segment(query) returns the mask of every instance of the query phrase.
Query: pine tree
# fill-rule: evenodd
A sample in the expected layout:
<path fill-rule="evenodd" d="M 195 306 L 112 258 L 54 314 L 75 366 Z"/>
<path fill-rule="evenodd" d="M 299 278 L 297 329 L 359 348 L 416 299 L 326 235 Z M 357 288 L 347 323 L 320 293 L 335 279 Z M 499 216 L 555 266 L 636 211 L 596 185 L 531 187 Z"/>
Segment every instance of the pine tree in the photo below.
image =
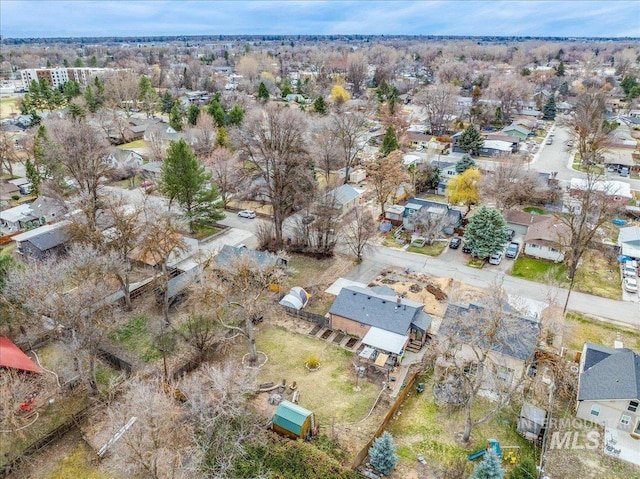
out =
<path fill-rule="evenodd" d="M 483 146 L 484 141 L 480 133 L 476 127 L 472 124 L 464 130 L 459 139 L 458 145 L 461 150 L 470 154 L 470 155 L 477 154 Z"/>
<path fill-rule="evenodd" d="M 175 102 L 170 112 L 169 119 L 169 123 L 172 128 L 176 131 L 182 131 L 182 115 L 178 106 L 178 102 Z"/>
<path fill-rule="evenodd" d="M 556 76 L 561 77 L 562 77 L 565 75 L 565 71 L 564 62 L 562 61 L 560 61 L 558 66 L 556 70 Z"/>
<path fill-rule="evenodd" d="M 221 126 L 223 127 L 219 127 L 216 136 L 215 143 L 216 147 L 227 147 L 229 143 L 229 138 L 227 133 L 225 127 Z"/>
<path fill-rule="evenodd" d="M 455 168 L 456 172 L 459 174 L 463 173 L 470 168 L 475 167 L 476 165 L 475 161 L 468 154 L 464 154 L 460 160 L 456 163 Z"/>
<path fill-rule="evenodd" d="M 258 90 L 258 99 L 265 102 L 269 100 L 270 97 L 269 92 L 264 82 L 260 82 Z"/>
<path fill-rule="evenodd" d="M 170 90 L 165 90 L 161 98 L 161 111 L 164 113 L 170 113 L 172 108 L 175 104 L 175 100 L 169 91 Z"/>
<path fill-rule="evenodd" d="M 177 141 L 172 141 L 167 152 L 167 157 L 162 168 L 162 177 L 159 190 L 169 198 L 170 203 L 176 200 L 184 210 L 192 232 L 194 224 L 201 221 L 212 221 L 223 218 L 219 201 L 220 194 L 211 180 L 211 175 L 205 172 L 204 166 L 198 162 L 193 152 L 184 139 Z"/>
<path fill-rule="evenodd" d="M 399 145 L 394 128 L 391 126 L 389 126 L 386 131 L 380 150 L 381 155 L 385 157 L 389 155 L 391 152 L 399 149 Z"/>
<path fill-rule="evenodd" d="M 327 106 L 324 98 L 321 94 L 321 96 L 318 96 L 314 102 L 313 107 L 315 111 L 316 112 L 322 115 L 326 115 L 327 111 Z"/>
<path fill-rule="evenodd" d="M 200 110 L 198 106 L 194 104 L 191 104 L 187 112 L 187 120 L 189 124 L 190 125 L 195 126 L 197 122 L 199 114 L 200 114 Z"/>
<path fill-rule="evenodd" d="M 228 114 L 228 124 L 236 126 L 242 125 L 241 124 L 244 119 L 245 114 L 243 108 L 238 105 L 234 105 L 236 106 L 232 107 Z"/>
<path fill-rule="evenodd" d="M 39 188 L 42 181 L 42 176 L 37 168 L 33 162 L 27 157 L 25 164 L 25 174 L 31 186 L 31 193 L 35 195 L 36 197 L 39 196 Z"/>
<path fill-rule="evenodd" d="M 464 240 L 466 245 L 471 249 L 472 255 L 480 259 L 485 259 L 497 251 L 501 251 L 507 242 L 507 238 L 506 223 L 503 216 L 497 209 L 481 206 L 474 215 L 470 218 L 464 234 Z"/>
<path fill-rule="evenodd" d="M 546 120 L 554 120 L 556 116 L 556 111 L 557 109 L 554 95 L 550 95 L 543 109 L 543 118 Z"/>
<path fill-rule="evenodd" d="M 283 82 L 282 89 L 282 96 L 284 99 L 288 95 L 293 93 L 291 82 L 289 78 L 285 78 Z"/>
<path fill-rule="evenodd" d="M 396 448 L 392 435 L 386 431 L 375 440 L 369 451 L 369 457 L 371 465 L 382 474 L 387 475 L 395 468 L 399 458 L 395 452 Z"/>
<path fill-rule="evenodd" d="M 490 449 L 485 455 L 483 461 L 476 466 L 470 478 L 471 479 L 504 479 L 505 472 L 501 464 L 500 458 L 496 455 L 494 451 Z"/>

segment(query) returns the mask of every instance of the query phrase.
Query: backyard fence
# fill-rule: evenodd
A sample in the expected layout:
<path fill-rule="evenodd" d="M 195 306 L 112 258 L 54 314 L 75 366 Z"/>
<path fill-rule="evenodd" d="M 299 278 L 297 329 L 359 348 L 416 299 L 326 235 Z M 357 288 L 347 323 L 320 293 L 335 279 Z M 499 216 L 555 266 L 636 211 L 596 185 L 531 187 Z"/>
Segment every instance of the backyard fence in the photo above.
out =
<path fill-rule="evenodd" d="M 319 314 L 308 312 L 301 310 L 297 310 L 293 308 L 286 306 L 282 306 L 287 314 L 293 317 L 301 318 L 324 327 L 329 327 L 329 318 Z"/>
<path fill-rule="evenodd" d="M 401 404 L 412 389 L 418 375 L 417 371 L 408 379 L 399 395 L 385 416 L 382 422 L 373 436 L 370 440 L 357 455 L 353 464 L 352 469 L 356 470 L 364 461 L 368 455 L 369 450 L 376 438 L 378 438 L 384 431 L 389 421 L 393 418 Z"/>

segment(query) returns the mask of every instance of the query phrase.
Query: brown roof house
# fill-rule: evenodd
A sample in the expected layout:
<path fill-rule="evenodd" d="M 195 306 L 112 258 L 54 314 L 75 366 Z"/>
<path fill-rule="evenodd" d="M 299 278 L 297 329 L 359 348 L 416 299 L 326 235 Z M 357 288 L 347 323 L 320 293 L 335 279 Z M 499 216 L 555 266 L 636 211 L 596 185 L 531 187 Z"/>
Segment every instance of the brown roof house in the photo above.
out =
<path fill-rule="evenodd" d="M 539 221 L 529 226 L 524 241 L 524 253 L 529 256 L 556 262 L 560 262 L 564 260 L 565 250 L 571 239 L 571 232 L 569 227 L 556 218 L 548 215 L 544 221 Z"/>

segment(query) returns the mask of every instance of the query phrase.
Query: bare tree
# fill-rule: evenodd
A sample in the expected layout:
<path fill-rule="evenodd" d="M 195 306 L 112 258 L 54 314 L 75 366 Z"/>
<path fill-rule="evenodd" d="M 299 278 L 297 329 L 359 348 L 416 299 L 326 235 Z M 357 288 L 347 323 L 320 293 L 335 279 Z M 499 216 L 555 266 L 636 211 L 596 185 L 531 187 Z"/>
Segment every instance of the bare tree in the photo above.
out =
<path fill-rule="evenodd" d="M 507 303 L 506 293 L 495 285 L 488 298 L 481 306 L 471 305 L 467 308 L 450 305 L 450 309 L 455 312 L 447 317 L 441 326 L 439 335 L 444 338 L 441 344 L 441 373 L 434 390 L 437 402 L 445 406 L 464 409 L 465 427 L 462 437 L 462 442 L 468 442 L 473 428 L 490 420 L 518 394 L 524 381 L 528 378 L 527 370 L 534 358 L 534 353 L 540 338 L 540 324 L 534 319 L 529 319 L 513 312 L 513 307 Z M 483 390 L 493 392 L 495 400 L 490 408 L 479 413 L 473 406 L 478 395 Z"/>
<path fill-rule="evenodd" d="M 205 161 L 205 166 L 212 172 L 212 178 L 218 189 L 223 203 L 223 207 L 226 208 L 232 196 L 237 192 L 242 176 L 241 167 L 237 158 L 229 149 L 222 147 L 217 147 Z"/>
<path fill-rule="evenodd" d="M 124 111 L 127 117 L 131 116 L 132 110 L 138 108 L 138 95 L 139 75 L 130 70 L 118 70 L 105 78 L 105 94 L 107 106 L 113 110 L 120 110 Z"/>
<path fill-rule="evenodd" d="M 298 110 L 280 109 L 274 106 L 270 106 L 263 110 L 258 110 L 247 119 L 243 128 L 235 131 L 235 141 L 241 158 L 246 164 L 245 175 L 254 181 L 250 193 L 263 195 L 271 204 L 276 245 L 281 245 L 283 236 L 282 226 L 285 219 L 303 199 L 310 192 L 314 190 L 314 184 L 309 163 L 310 159 L 305 138 L 307 133 L 305 118 Z"/>
<path fill-rule="evenodd" d="M 284 253 L 280 252 L 277 259 L 271 262 L 258 263 L 253 256 L 246 254 L 237 254 L 228 265 L 222 266 L 216 265 L 212 279 L 216 301 L 225 304 L 227 308 L 227 316 L 221 319 L 221 324 L 228 329 L 245 337 L 249 346 L 249 361 L 254 364 L 257 359 L 257 351 L 255 341 L 254 321 L 259 321 L 266 312 L 269 299 L 268 295 L 270 287 L 277 285 L 282 281 L 286 273 L 282 260 L 286 260 Z"/>
<path fill-rule="evenodd" d="M 500 79 L 492 81 L 487 93 L 488 97 L 497 99 L 500 103 L 500 107 L 502 114 L 501 121 L 506 121 L 512 119 L 514 114 L 519 108 L 522 103 L 527 97 L 529 90 L 528 84 L 523 83 L 521 80 L 507 79 Z"/>
<path fill-rule="evenodd" d="M 20 318 L 21 324 L 38 326 L 33 318 L 46 318 L 55 325 L 60 326 L 69 333 L 62 339 L 69 349 L 78 373 L 88 384 L 93 391 L 97 391 L 97 384 L 95 376 L 96 359 L 99 346 L 105 333 L 111 324 L 114 305 L 109 298 L 108 280 L 114 277 L 115 272 L 121 270 L 122 266 L 116 255 L 101 254 L 93 248 L 76 246 L 72 248 L 67 256 L 59 259 L 53 259 L 40 263 L 32 263 L 29 268 L 13 270 L 7 278 L 3 293 L 9 304 L 16 306 L 15 317 Z"/>
<path fill-rule="evenodd" d="M 338 138 L 331 124 L 332 119 L 324 118 L 318 121 L 312 133 L 313 142 L 312 151 L 315 158 L 317 158 L 316 163 L 324 173 L 326 182 L 329 180 L 331 170 L 338 168 L 341 162 L 341 155 Z"/>
<path fill-rule="evenodd" d="M 598 92 L 588 92 L 580 95 L 576 101 L 574 114 L 566 120 L 566 124 L 577 148 L 583 167 L 587 167 L 600 162 L 602 154 L 610 147 L 610 130 L 607 124 L 604 123 L 605 103 L 602 94 Z"/>
<path fill-rule="evenodd" d="M 403 155 L 401 150 L 395 150 L 385 157 L 377 158 L 372 164 L 368 165 L 368 173 L 370 178 L 370 182 L 376 199 L 380 205 L 382 218 L 385 213 L 384 209 L 389 198 L 395 195 L 402 183 L 408 180 L 409 177 L 404 167 L 402 159 Z"/>
<path fill-rule="evenodd" d="M 107 411 L 106 430 L 99 437 L 105 444 L 124 426 L 135 417 L 135 421 L 108 450 L 117 473 L 132 477 L 147 477 L 155 479 L 168 478 L 185 478 L 190 476 L 186 467 L 192 450 L 193 425 L 183 420 L 184 411 L 170 389 L 156 379 L 147 379 L 133 378 L 128 384 L 126 389 L 117 402 L 112 402 Z"/>
<path fill-rule="evenodd" d="M 347 82 L 351 83 L 352 91 L 354 97 L 358 97 L 366 80 L 368 71 L 368 61 L 364 54 L 360 52 L 355 52 L 347 55 L 347 67 L 346 78 Z"/>
<path fill-rule="evenodd" d="M 189 143 L 192 147 L 197 157 L 201 161 L 209 156 L 213 151 L 216 145 L 216 130 L 214 127 L 214 122 L 212 117 L 203 110 L 198 116 L 196 125 L 187 132 L 190 137 Z"/>
<path fill-rule="evenodd" d="M 244 456 L 247 444 L 261 432 L 261 420 L 256 416 L 248 402 L 250 396 L 255 390 L 255 375 L 250 369 L 240 368 L 231 362 L 219 367 L 205 366 L 195 374 L 185 380 L 180 386 L 188 398 L 184 405 L 185 413 L 189 427 L 193 432 L 193 441 L 198 468 L 194 475 L 211 479 L 225 477 L 229 477 L 234 469 L 237 460 Z"/>
<path fill-rule="evenodd" d="M 13 177 L 13 164 L 17 159 L 15 143 L 10 137 L 7 131 L 0 131 L 0 176 L 4 175 L 2 170 L 6 170 L 11 178 Z"/>
<path fill-rule="evenodd" d="M 344 183 L 346 184 L 349 179 L 350 170 L 356 162 L 358 154 L 364 149 L 365 143 L 365 132 L 366 118 L 358 113 L 346 112 L 341 114 L 336 114 L 332 116 L 332 129 L 338 141 L 338 146 L 342 155 L 342 165 L 345 169 L 345 178 Z"/>
<path fill-rule="evenodd" d="M 446 134 L 449 129 L 449 124 L 455 111 L 455 88 L 448 84 L 432 85 L 427 87 L 418 94 L 418 101 L 425 111 L 430 127 L 431 133 L 438 135 Z"/>
<path fill-rule="evenodd" d="M 346 244 L 355 255 L 358 262 L 362 262 L 362 256 L 370 246 L 371 241 L 375 236 L 376 232 L 374 219 L 370 211 L 362 207 L 358 206 L 353 209 L 351 213 L 344 218 L 343 222 L 342 235 Z"/>
<path fill-rule="evenodd" d="M 537 171 L 525 169 L 521 160 L 511 155 L 502 159 L 493 170 L 484 175 L 480 183 L 480 194 L 487 199 L 494 200 L 497 208 L 503 211 L 517 206 L 534 203 L 549 203 L 553 198 L 553 192 L 547 185 L 543 184 Z"/>
<path fill-rule="evenodd" d="M 147 140 L 146 142 L 151 154 L 151 158 L 162 163 L 166 158 L 168 146 L 168 142 L 165 135 L 166 125 L 159 123 L 148 128 L 145 136 Z"/>
<path fill-rule="evenodd" d="M 112 169 L 106 157 L 108 146 L 104 138 L 97 129 L 85 123 L 72 123 L 61 120 L 51 124 L 49 128 L 55 147 L 49 150 L 47 154 L 51 156 L 76 183 L 81 208 L 87 221 L 88 228 L 92 231 L 97 231 L 97 215 L 101 205 L 101 189 L 106 177 Z"/>
<path fill-rule="evenodd" d="M 603 175 L 594 168 L 590 168 L 584 178 L 579 180 L 579 187 L 572 191 L 569 198 L 565 200 L 564 206 L 565 214 L 556 214 L 557 222 L 565 227 L 557 242 L 564 248 L 568 269 L 567 273 L 570 280 L 569 290 L 564 307 L 565 313 L 574 283 L 577 270 L 584 253 L 589 249 L 598 230 L 607 222 L 616 216 L 624 208 L 616 200 L 619 186 L 605 180 Z"/>
<path fill-rule="evenodd" d="M 430 208 L 423 208 L 413 215 L 411 219 L 415 229 L 420 235 L 424 237 L 428 245 L 432 245 L 435 240 L 442 236 L 444 227 L 445 228 L 453 225 L 453 221 L 448 214 L 448 207 L 443 205 L 438 211 L 434 211 Z"/>

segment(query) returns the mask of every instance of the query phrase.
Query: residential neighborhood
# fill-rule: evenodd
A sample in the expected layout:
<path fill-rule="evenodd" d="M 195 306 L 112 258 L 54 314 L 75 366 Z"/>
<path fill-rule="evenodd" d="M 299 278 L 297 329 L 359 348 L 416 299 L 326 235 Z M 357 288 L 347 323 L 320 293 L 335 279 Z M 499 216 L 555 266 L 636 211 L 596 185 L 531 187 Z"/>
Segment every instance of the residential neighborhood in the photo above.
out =
<path fill-rule="evenodd" d="M 381 35 L 198 35 L 187 35 L 0 38 L 0 425 L 0 477 L 413 478 L 627 478 L 640 476 L 640 59 L 637 38 Z"/>

